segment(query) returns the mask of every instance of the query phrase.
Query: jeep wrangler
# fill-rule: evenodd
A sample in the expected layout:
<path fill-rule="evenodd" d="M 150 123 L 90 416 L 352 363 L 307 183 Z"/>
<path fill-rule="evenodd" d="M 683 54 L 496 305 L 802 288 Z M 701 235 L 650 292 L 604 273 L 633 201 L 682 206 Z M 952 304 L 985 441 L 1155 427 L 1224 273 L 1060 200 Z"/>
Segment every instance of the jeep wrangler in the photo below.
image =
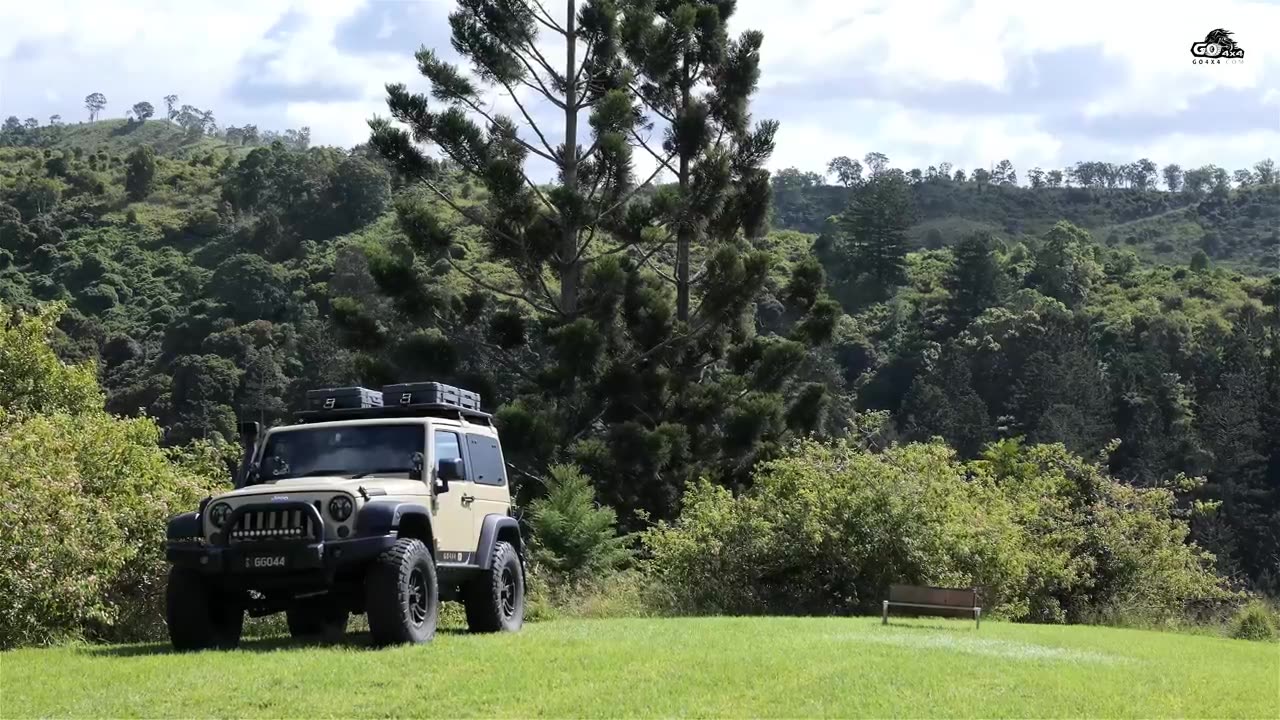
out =
<path fill-rule="evenodd" d="M 462 600 L 469 628 L 475 632 L 517 631 L 523 624 L 525 585 L 524 545 L 512 508 L 501 445 L 490 415 L 480 411 L 478 395 L 438 383 L 414 383 L 384 388 L 382 392 L 350 387 L 308 392 L 308 408 L 291 425 L 274 427 L 259 436 L 257 422 L 240 426 L 244 455 L 233 490 L 202 501 L 197 511 L 174 516 L 168 522 L 166 555 L 170 564 L 165 613 L 172 645 L 179 651 L 238 645 L 244 617 L 284 612 L 292 636 L 334 639 L 344 634 L 350 615 L 364 613 L 375 644 L 422 643 L 433 639 L 441 600 Z M 383 396 L 396 400 L 384 408 Z"/>

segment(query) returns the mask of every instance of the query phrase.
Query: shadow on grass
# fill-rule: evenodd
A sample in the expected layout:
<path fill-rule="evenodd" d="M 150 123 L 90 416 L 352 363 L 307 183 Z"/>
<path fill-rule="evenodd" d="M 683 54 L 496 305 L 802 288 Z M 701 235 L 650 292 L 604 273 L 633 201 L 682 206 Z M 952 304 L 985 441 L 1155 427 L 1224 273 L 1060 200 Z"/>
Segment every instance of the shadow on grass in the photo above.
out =
<path fill-rule="evenodd" d="M 304 640 L 283 636 L 260 637 L 242 639 L 237 649 L 241 651 L 254 652 L 269 652 L 323 648 L 334 648 L 368 650 L 376 651 L 384 648 L 374 644 L 371 636 L 367 632 L 349 633 L 337 641 Z M 85 648 L 81 651 L 90 655 L 102 657 L 134 657 L 187 654 L 176 650 L 168 643 L 157 642 L 140 644 Z M 437 636 L 458 635 L 470 634 L 464 629 L 442 628 L 437 630 Z M 215 649 L 207 652 L 220 652 Z"/>
<path fill-rule="evenodd" d="M 914 630 L 926 630 L 933 631 L 942 630 L 951 631 L 960 630 L 972 632 L 981 632 L 971 620 L 967 623 L 960 621 L 949 622 L 941 620 L 914 623 L 896 622 L 892 618 L 887 625 L 879 625 L 883 627 L 890 627 L 895 629 Z"/>

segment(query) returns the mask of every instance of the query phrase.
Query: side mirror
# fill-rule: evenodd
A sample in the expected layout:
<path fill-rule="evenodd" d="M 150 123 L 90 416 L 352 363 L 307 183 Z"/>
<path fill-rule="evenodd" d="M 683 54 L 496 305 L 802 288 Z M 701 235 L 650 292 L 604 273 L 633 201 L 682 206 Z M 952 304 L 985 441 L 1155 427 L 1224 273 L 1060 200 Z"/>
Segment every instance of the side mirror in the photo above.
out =
<path fill-rule="evenodd" d="M 436 476 L 438 483 L 437 490 L 438 493 L 449 492 L 449 481 L 460 481 L 464 479 L 464 467 L 463 460 L 459 458 L 443 460 L 438 461 Z"/>
<path fill-rule="evenodd" d="M 251 462 L 256 453 L 260 427 L 259 422 L 241 422 L 238 427 L 242 452 L 242 459 L 239 474 L 234 480 L 234 484 L 238 487 L 244 486 L 257 475 L 257 465 Z"/>

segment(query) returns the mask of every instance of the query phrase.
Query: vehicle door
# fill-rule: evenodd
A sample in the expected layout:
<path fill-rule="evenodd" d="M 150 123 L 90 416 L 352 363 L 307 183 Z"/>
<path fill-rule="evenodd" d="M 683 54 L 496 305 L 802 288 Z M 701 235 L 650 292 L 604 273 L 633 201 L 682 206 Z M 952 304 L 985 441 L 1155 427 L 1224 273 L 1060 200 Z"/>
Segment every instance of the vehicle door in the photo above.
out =
<path fill-rule="evenodd" d="M 485 517 L 490 514 L 508 515 L 510 506 L 510 492 L 503 458 L 498 438 L 482 433 L 465 433 L 469 458 L 473 492 L 476 497 L 473 516 L 475 537 L 478 542 Z"/>
<path fill-rule="evenodd" d="M 437 488 L 441 487 L 441 464 L 447 461 L 463 460 L 463 479 L 449 479 L 447 492 L 438 492 L 436 513 L 433 524 L 438 550 L 437 562 L 446 563 L 468 563 L 473 561 L 476 545 L 473 539 L 475 497 L 468 467 L 465 458 L 463 438 L 459 431 L 453 429 L 437 428 L 432 431 L 431 457 L 432 479 Z"/>

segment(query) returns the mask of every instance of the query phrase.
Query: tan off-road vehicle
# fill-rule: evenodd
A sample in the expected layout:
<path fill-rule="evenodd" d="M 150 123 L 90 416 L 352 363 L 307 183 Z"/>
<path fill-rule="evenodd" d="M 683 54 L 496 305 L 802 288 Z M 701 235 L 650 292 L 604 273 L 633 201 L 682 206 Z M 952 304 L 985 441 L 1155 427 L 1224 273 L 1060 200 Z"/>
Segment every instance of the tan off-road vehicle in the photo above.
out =
<path fill-rule="evenodd" d="M 198 510 L 169 519 L 166 556 L 172 565 L 167 588 L 167 621 L 172 644 L 180 650 L 236 646 L 245 614 L 259 616 L 284 611 L 292 635 L 336 637 L 344 633 L 350 614 L 364 613 L 376 644 L 428 642 L 434 635 L 441 600 L 461 599 L 471 631 L 516 631 L 524 622 L 524 547 L 517 522 L 511 515 L 511 500 L 498 433 L 475 394 L 433 382 L 384 387 L 381 393 L 356 387 L 308 392 L 310 410 L 299 413 L 296 424 L 271 428 L 260 437 L 256 422 L 241 427 L 245 454 L 234 490 L 203 501 Z"/>

